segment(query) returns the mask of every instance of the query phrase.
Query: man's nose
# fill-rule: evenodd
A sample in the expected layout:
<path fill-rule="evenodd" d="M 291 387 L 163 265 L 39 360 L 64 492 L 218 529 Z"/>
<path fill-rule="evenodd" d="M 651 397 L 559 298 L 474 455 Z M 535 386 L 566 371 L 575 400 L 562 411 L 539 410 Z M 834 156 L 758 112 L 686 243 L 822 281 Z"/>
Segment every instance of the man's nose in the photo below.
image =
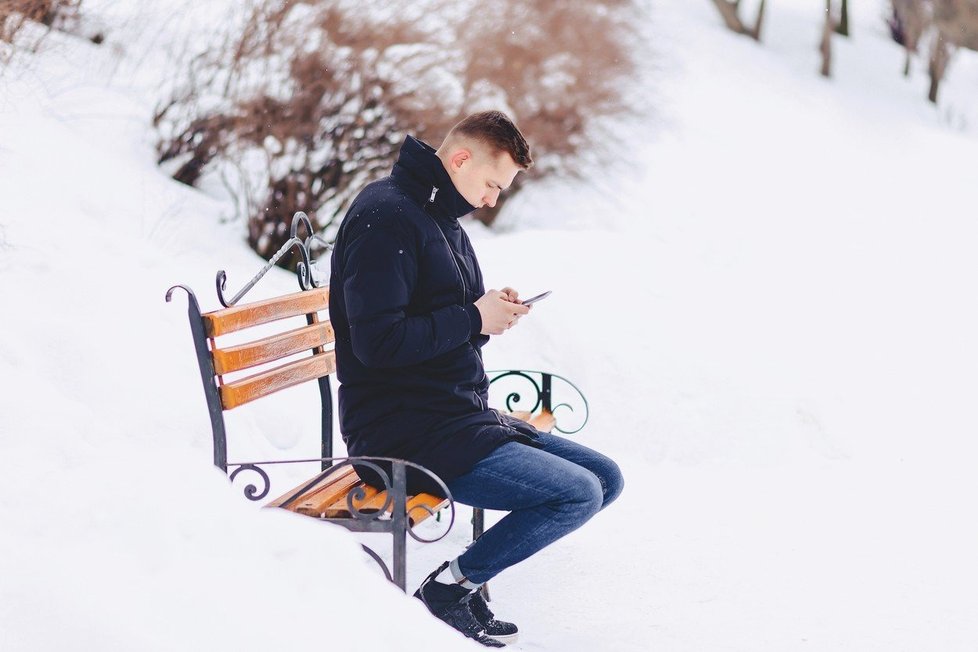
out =
<path fill-rule="evenodd" d="M 485 196 L 484 199 L 485 204 L 491 207 L 495 206 L 498 198 L 498 194 L 494 192 L 491 192 Z"/>

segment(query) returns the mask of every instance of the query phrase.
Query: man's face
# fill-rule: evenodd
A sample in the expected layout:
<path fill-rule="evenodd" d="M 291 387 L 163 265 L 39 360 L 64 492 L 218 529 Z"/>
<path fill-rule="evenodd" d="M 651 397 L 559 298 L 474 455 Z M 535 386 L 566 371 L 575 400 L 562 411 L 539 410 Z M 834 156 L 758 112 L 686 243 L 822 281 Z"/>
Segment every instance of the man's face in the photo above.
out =
<path fill-rule="evenodd" d="M 456 188 L 466 201 L 477 208 L 485 206 L 494 207 L 501 191 L 510 187 L 516 175 L 522 168 L 516 164 L 507 152 L 494 153 L 474 147 L 470 149 L 462 148 L 453 153 L 449 161 L 449 172 Z"/>

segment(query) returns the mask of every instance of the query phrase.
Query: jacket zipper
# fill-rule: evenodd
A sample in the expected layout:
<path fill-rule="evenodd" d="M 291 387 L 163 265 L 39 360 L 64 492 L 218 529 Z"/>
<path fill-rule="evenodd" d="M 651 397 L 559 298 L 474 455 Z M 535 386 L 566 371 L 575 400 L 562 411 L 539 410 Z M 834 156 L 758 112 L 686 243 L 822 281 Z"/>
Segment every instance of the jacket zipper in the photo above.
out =
<path fill-rule="evenodd" d="M 461 284 L 462 294 L 462 299 L 461 306 L 467 304 L 467 285 L 456 255 L 458 255 L 452 247 L 440 225 L 435 217 L 429 213 L 429 217 L 434 221 L 451 255 L 452 260 L 455 265 L 458 276 Z M 488 406 L 473 385 L 472 391 L 483 411 L 488 410 Z M 439 189 L 433 185 L 428 202 L 429 205 L 433 204 L 437 193 Z"/>

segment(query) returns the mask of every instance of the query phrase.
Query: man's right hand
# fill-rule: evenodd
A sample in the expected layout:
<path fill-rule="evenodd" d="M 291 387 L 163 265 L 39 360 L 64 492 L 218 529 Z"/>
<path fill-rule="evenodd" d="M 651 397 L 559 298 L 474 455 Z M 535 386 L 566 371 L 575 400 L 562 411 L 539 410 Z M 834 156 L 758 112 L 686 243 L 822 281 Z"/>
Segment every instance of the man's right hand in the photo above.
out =
<path fill-rule="evenodd" d="M 531 306 L 527 306 L 510 301 L 510 295 L 497 290 L 490 290 L 474 303 L 480 314 L 482 321 L 481 335 L 500 335 L 517 322 L 520 316 L 526 314 L 531 310 Z"/>

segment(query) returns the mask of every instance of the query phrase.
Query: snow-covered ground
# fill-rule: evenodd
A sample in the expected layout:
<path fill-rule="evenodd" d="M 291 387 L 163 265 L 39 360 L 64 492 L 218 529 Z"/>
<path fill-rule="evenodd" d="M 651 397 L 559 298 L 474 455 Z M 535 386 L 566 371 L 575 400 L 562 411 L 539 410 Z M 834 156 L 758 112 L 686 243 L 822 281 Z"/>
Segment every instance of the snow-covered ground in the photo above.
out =
<path fill-rule="evenodd" d="M 511 202 L 503 234 L 470 225 L 489 286 L 514 285 L 526 295 L 554 289 L 529 319 L 485 349 L 488 367 L 548 368 L 576 382 L 588 396 L 592 419 L 578 438 L 620 460 L 628 484 L 621 500 L 583 529 L 493 581 L 494 610 L 522 625 L 522 650 L 908 650 L 972 651 L 978 648 L 978 521 L 974 520 L 978 381 L 977 224 L 978 55 L 958 53 L 936 109 L 924 101 L 927 81 L 921 61 L 908 81 L 900 75 L 903 53 L 885 34 L 882 2 L 855 3 L 853 38 L 835 40 L 834 79 L 818 78 L 819 3 L 785 0 L 771 3 L 762 44 L 728 33 L 709 2 L 652 0 L 649 29 L 657 54 L 652 75 L 655 113 L 632 129 L 630 170 L 596 175 L 589 183 L 542 183 Z M 98 47 L 58 34 L 49 35 L 37 56 L 17 58 L 0 79 L 0 379 L 0 650 L 308 649 L 326 644 L 418 650 L 472 648 L 385 582 L 345 530 L 254 508 L 210 466 L 210 434 L 181 297 L 164 304 L 166 287 L 186 282 L 212 310 L 214 272 L 224 268 L 233 292 L 259 267 L 225 201 L 174 183 L 155 167 L 149 119 L 174 34 L 195 39 L 193 13 L 215 10 L 185 2 L 163 24 L 145 20 L 119 3 L 90 1 L 85 4 L 126 37 Z M 231 414 L 232 457 L 316 455 L 316 397 L 298 390 L 277 395 L 268 407 Z M 465 513 L 445 542 L 410 549 L 409 584 L 466 545 Z M 257 290 L 269 294 L 294 287 L 294 279 L 276 271 Z"/>

